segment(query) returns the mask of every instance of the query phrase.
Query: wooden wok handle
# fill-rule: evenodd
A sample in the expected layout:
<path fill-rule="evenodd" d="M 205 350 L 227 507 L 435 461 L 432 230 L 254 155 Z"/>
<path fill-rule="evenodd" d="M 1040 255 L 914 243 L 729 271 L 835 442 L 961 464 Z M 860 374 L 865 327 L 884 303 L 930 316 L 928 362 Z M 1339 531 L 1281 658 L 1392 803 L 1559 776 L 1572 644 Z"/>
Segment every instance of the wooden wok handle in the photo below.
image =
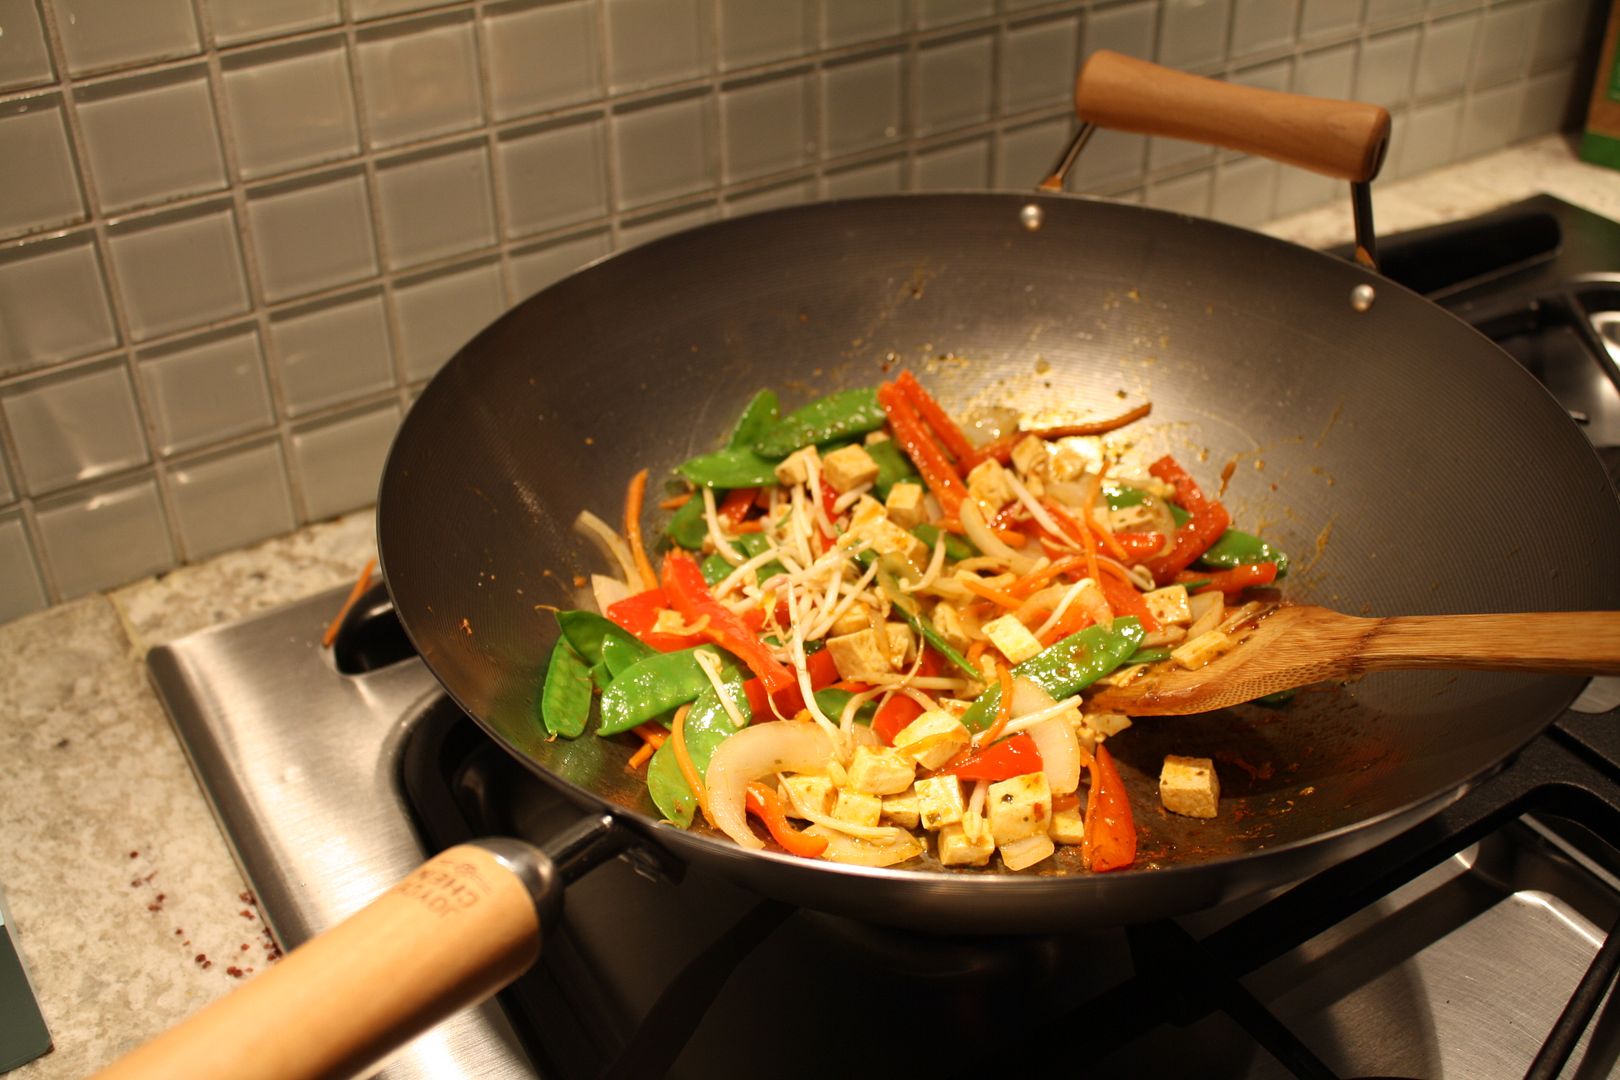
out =
<path fill-rule="evenodd" d="M 485 999 L 521 974 L 538 957 L 542 927 L 560 903 L 561 884 L 545 854 L 521 842 L 500 840 L 456 846 L 433 858 L 355 915 L 296 949 L 264 973 L 113 1064 L 98 1076 L 111 1080 L 172 1080 L 189 1077 L 230 1077 L 234 1080 L 300 1080 L 353 1075 L 457 1010 Z"/>
<path fill-rule="evenodd" d="M 1597 611 L 1390 617 L 1377 620 L 1374 631 L 1366 636 L 1358 657 L 1360 670 L 1433 668 L 1560 673 L 1579 675 L 1620 674 L 1620 612 Z"/>
<path fill-rule="evenodd" d="M 1386 109 L 1364 103 L 1317 98 L 1247 87 L 1195 76 L 1102 49 L 1090 56 L 1077 78 L 1075 100 L 1079 117 L 1100 127 L 1189 140 L 1265 156 L 1278 161 L 1353 182 L 1372 181 L 1381 166 L 1389 138 L 1390 116 Z"/>

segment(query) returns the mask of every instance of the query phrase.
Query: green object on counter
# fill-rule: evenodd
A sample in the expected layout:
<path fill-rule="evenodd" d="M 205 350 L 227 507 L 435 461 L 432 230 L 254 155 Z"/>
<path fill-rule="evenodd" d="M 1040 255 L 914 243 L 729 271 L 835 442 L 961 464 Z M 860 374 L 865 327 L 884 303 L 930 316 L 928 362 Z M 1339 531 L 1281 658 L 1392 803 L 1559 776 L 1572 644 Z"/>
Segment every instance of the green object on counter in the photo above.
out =
<path fill-rule="evenodd" d="M 52 1047 L 52 1040 L 26 973 L 16 938 L 15 925 L 6 908 L 4 898 L 0 895 L 0 1073 L 14 1069 L 47 1053 Z"/>
<path fill-rule="evenodd" d="M 834 393 L 805 405 L 784 417 L 753 444 L 753 450 L 763 458 L 780 459 L 805 446 L 822 444 L 867 433 L 883 426 L 887 418 L 877 400 L 875 388 L 868 387 Z"/>
<path fill-rule="evenodd" d="M 1114 619 L 1110 627 L 1091 626 L 1061 640 L 1012 669 L 1013 677 L 1030 679 L 1057 700 L 1071 696 L 1118 668 L 1126 658 L 1136 652 L 1145 634 L 1139 621 L 1133 616 Z M 1000 704 L 1000 684 L 993 684 L 978 697 L 961 720 L 972 732 L 987 728 Z"/>
<path fill-rule="evenodd" d="M 694 769 L 700 776 L 706 773 L 712 755 L 721 742 L 738 731 L 713 686 L 709 685 L 698 697 L 682 724 L 683 739 Z M 679 768 L 671 741 L 667 740 L 653 755 L 648 765 L 647 787 L 655 804 L 669 821 L 682 828 L 690 827 L 696 808 L 696 799 Z M 727 695 L 743 718 L 751 719 L 751 710 L 742 686 L 744 679 L 739 671 L 730 671 L 721 679 Z"/>
<path fill-rule="evenodd" d="M 1214 569 L 1231 569 L 1241 565 L 1265 562 L 1275 562 L 1278 578 L 1285 577 L 1290 563 L 1287 555 L 1258 537 L 1235 529 L 1229 529 L 1202 554 L 1196 562 L 1202 567 Z"/>

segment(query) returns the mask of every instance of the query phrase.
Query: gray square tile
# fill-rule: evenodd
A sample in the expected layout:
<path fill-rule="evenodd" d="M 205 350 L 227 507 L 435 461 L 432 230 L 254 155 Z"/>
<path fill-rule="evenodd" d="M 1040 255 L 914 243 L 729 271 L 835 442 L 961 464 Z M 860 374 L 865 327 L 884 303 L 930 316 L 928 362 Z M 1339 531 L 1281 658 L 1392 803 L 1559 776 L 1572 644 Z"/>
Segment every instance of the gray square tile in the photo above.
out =
<path fill-rule="evenodd" d="M 816 3 L 812 0 L 718 0 L 721 68 L 729 70 L 803 55 L 811 50 L 815 35 Z"/>
<path fill-rule="evenodd" d="M 652 214 L 626 222 L 621 226 L 616 246 L 617 250 L 624 250 L 708 223 L 719 218 L 720 214 L 718 206 L 710 201 L 699 205 Z"/>
<path fill-rule="evenodd" d="M 17 492 L 11 481 L 10 471 L 6 463 L 6 453 L 3 446 L 0 446 L 0 506 L 8 505 L 17 499 Z"/>
<path fill-rule="evenodd" d="M 1084 47 L 1086 55 L 1103 48 L 1141 59 L 1154 60 L 1160 6 L 1157 0 L 1149 2 L 1125 4 L 1092 12 L 1088 17 L 1084 31 Z"/>
<path fill-rule="evenodd" d="M 1488 153 L 1507 145 L 1515 136 L 1526 101 L 1526 84 L 1522 81 L 1472 93 L 1466 100 L 1458 136 L 1457 157 L 1462 159 Z"/>
<path fill-rule="evenodd" d="M 1231 0 L 1164 0 L 1157 59 L 1161 64 L 1178 68 L 1199 68 L 1218 63 L 1226 58 L 1226 41 L 1227 25 L 1231 15 Z"/>
<path fill-rule="evenodd" d="M 827 174 L 824 181 L 826 197 L 831 198 L 853 198 L 896 193 L 905 189 L 905 159 L 896 157 L 863 164 Z"/>
<path fill-rule="evenodd" d="M 1300 17 L 1300 36 L 1306 40 L 1342 33 L 1350 30 L 1361 21 L 1363 10 L 1363 0 L 1304 0 Z"/>
<path fill-rule="evenodd" d="M 109 228 L 108 245 L 112 268 L 134 339 L 140 340 L 225 318 L 248 310 L 249 302 L 234 212 L 228 203 L 210 203 L 121 222 Z"/>
<path fill-rule="evenodd" d="M 90 367 L 52 374 L 8 387 L 0 402 L 14 438 L 22 487 L 31 495 L 41 495 L 146 463 L 150 457 L 136 401 L 124 361 L 120 359 Z"/>
<path fill-rule="evenodd" d="M 1368 26 L 1377 27 L 1410 23 L 1423 13 L 1423 0 L 1367 0 L 1365 21 Z"/>
<path fill-rule="evenodd" d="M 274 302 L 374 276 L 379 270 L 364 174 L 358 167 L 249 191 L 245 213 L 253 237 L 261 287 L 267 300 Z"/>
<path fill-rule="evenodd" d="M 519 299 L 526 298 L 568 276 L 592 261 L 612 251 L 611 234 L 604 229 L 516 251 L 509 256 L 509 270 L 513 294 Z"/>
<path fill-rule="evenodd" d="M 713 68 L 711 4 L 695 0 L 605 0 L 608 40 L 609 87 L 615 92 L 666 84 L 708 74 Z"/>
<path fill-rule="evenodd" d="M 988 186 L 990 168 L 991 148 L 990 140 L 988 136 L 917 153 L 914 164 L 914 186 L 917 191 L 982 190 Z"/>
<path fill-rule="evenodd" d="M 1347 99 L 1352 97 L 1356 71 L 1356 48 L 1353 43 L 1306 53 L 1297 61 L 1292 89 L 1297 93 L 1313 97 Z"/>
<path fill-rule="evenodd" d="M 101 264 L 92 233 L 46 238 L 0 252 L 0 374 L 7 374 L 113 347 L 118 341 Z"/>
<path fill-rule="evenodd" d="M 995 12 L 995 0 L 917 0 L 917 14 L 919 26 L 929 29 L 987 16 Z"/>
<path fill-rule="evenodd" d="M 18 234 L 83 221 L 87 213 L 59 94 L 50 94 L 8 101 L 0 112 L 0 206 L 0 236 Z"/>
<path fill-rule="evenodd" d="M 1299 168 L 1282 168 L 1277 174 L 1274 213 L 1280 217 L 1339 201 L 1346 197 L 1347 187 L 1341 181 Z"/>
<path fill-rule="evenodd" d="M 359 152 L 359 131 L 354 107 L 347 51 L 342 37 L 337 35 L 226 55 L 221 62 L 224 103 L 230 116 L 238 170 L 244 178 L 255 179 L 275 173 L 352 156 Z"/>
<path fill-rule="evenodd" d="M 1520 3 L 1491 9 L 1484 16 L 1478 40 L 1470 84 L 1475 87 L 1486 87 L 1521 78 L 1528 72 L 1536 17 L 1539 13 L 1534 4 Z"/>
<path fill-rule="evenodd" d="M 596 5 L 592 0 L 574 0 L 562 3 L 526 2 L 485 7 L 481 19 L 485 66 L 489 79 L 493 114 L 497 121 L 596 98 L 602 93 Z"/>
<path fill-rule="evenodd" d="M 208 0 L 208 11 L 213 40 L 220 45 L 229 45 L 291 32 L 334 25 L 341 20 L 338 0 Z"/>
<path fill-rule="evenodd" d="M 442 4 L 446 0 L 347 0 L 353 18 L 358 21 L 363 21 L 406 12 L 418 10 Z"/>
<path fill-rule="evenodd" d="M 1515 140 L 1563 130 L 1569 116 L 1575 73 L 1571 68 L 1535 76 L 1526 81 L 1522 110 L 1515 128 Z"/>
<path fill-rule="evenodd" d="M 735 217 L 803 204 L 815 199 L 817 186 L 814 178 L 807 177 L 801 180 L 766 187 L 729 196 L 725 204 L 726 217 Z"/>
<path fill-rule="evenodd" d="M 296 523 L 287 471 L 278 442 L 269 441 L 169 466 L 168 476 L 175 521 L 187 559 L 198 560 L 293 530 Z"/>
<path fill-rule="evenodd" d="M 1004 113 L 1064 104 L 1072 99 L 1075 76 L 1078 69 L 1079 17 L 1072 15 L 1010 27 L 1003 38 L 1001 64 L 1001 108 Z"/>
<path fill-rule="evenodd" d="M 155 477 L 148 476 L 131 482 L 122 482 L 38 504 L 35 515 L 44 554 L 62 599 L 70 599 L 123 584 L 169 568 L 177 563 Z"/>
<path fill-rule="evenodd" d="M 6 30 L 0 38 L 0 89 L 6 90 L 50 82 L 54 77 L 54 70 L 37 6 L 37 0 L 0 0 L 0 25 Z"/>
<path fill-rule="evenodd" d="M 1145 136 L 1106 129 L 1096 132 L 1080 156 L 1067 181 L 1067 190 L 1079 192 L 1094 192 L 1106 187 L 1114 187 L 1139 181 L 1144 174 L 1148 140 Z"/>
<path fill-rule="evenodd" d="M 815 141 L 813 133 L 811 75 L 802 70 L 771 78 L 725 86 L 719 103 L 724 122 L 725 180 L 732 181 L 790 170 L 815 159 Z"/>
<path fill-rule="evenodd" d="M 713 129 L 713 99 L 706 93 L 616 113 L 612 119 L 612 132 L 618 153 L 621 207 L 632 208 L 712 188 L 717 181 Z"/>
<path fill-rule="evenodd" d="M 399 350 L 408 384 L 430 378 L 468 341 L 498 317 L 506 305 L 497 261 L 492 260 L 397 284 L 392 292 L 400 333 Z"/>
<path fill-rule="evenodd" d="M 191 0 L 143 0 L 139 4 L 126 0 L 51 0 L 69 71 L 76 75 L 149 61 L 192 55 L 200 51 L 201 44 Z"/>
<path fill-rule="evenodd" d="M 822 74 L 822 108 L 826 133 L 826 154 L 835 156 L 883 145 L 903 135 L 905 55 L 899 52 L 888 52 L 826 67 Z"/>
<path fill-rule="evenodd" d="M 1292 84 L 1293 62 L 1287 59 L 1248 67 L 1233 72 L 1229 77 L 1229 81 L 1238 84 L 1268 90 L 1287 92 L 1291 90 Z"/>
<path fill-rule="evenodd" d="M 271 353 L 287 415 L 294 418 L 392 387 L 394 380 L 386 311 L 380 291 L 362 292 L 273 313 L 269 325 Z"/>
<path fill-rule="evenodd" d="M 1211 216 L 1217 220 L 1244 227 L 1255 227 L 1273 217 L 1273 203 L 1277 176 L 1282 166 L 1265 158 L 1247 157 L 1222 163 L 1217 169 L 1211 206 Z"/>
<path fill-rule="evenodd" d="M 80 90 L 76 102 L 89 170 L 99 203 L 105 210 L 114 211 L 224 188 L 226 174 L 206 68 L 201 64 L 99 84 Z"/>
<path fill-rule="evenodd" d="M 375 502 L 385 459 L 401 417 L 397 405 L 388 405 L 295 428 L 291 436 L 292 459 L 302 490 L 306 521 L 319 521 Z"/>
<path fill-rule="evenodd" d="M 1026 192 L 1036 186 L 1049 173 L 1073 132 L 1074 124 L 1067 116 L 1008 130 L 1002 134 L 996 164 L 995 186 L 999 189 Z"/>
<path fill-rule="evenodd" d="M 387 263 L 394 270 L 493 244 L 496 239 L 488 150 L 482 141 L 408 156 L 379 165 L 376 176 Z"/>
<path fill-rule="evenodd" d="M 994 39 L 989 33 L 920 48 L 917 54 L 917 77 L 916 130 L 920 135 L 986 121 L 991 114 L 993 87 Z"/>
<path fill-rule="evenodd" d="M 475 127 L 483 122 L 478 55 L 470 10 L 362 30 L 357 39 L 357 64 L 367 120 L 367 136 L 372 146 L 386 147 Z"/>
<path fill-rule="evenodd" d="M 1535 36 L 1532 57 L 1533 70 L 1540 72 L 1572 62 L 1581 54 L 1592 5 L 1586 0 L 1548 0 L 1537 11 Z"/>
<path fill-rule="evenodd" d="M 0 517 L 0 622 L 8 621 L 48 606 L 48 596 L 21 516 L 15 513 Z"/>
<path fill-rule="evenodd" d="M 1387 182 L 1400 178 L 1403 174 L 1401 163 L 1405 153 L 1409 116 L 1404 110 L 1393 110 L 1392 114 L 1391 133 L 1390 141 L 1379 176 L 1380 181 Z"/>
<path fill-rule="evenodd" d="M 830 47 L 842 46 L 894 36 L 902 32 L 906 26 L 905 0 L 823 0 L 823 44 Z"/>
<path fill-rule="evenodd" d="M 1424 30 L 1414 87 L 1415 98 L 1421 101 L 1457 92 L 1465 86 L 1481 18 L 1476 12 L 1429 24 Z"/>
<path fill-rule="evenodd" d="M 520 236 L 605 216 L 610 211 L 606 162 L 606 120 L 598 114 L 581 120 L 501 132 L 495 151 L 496 168 L 506 194 L 507 236 Z"/>
<path fill-rule="evenodd" d="M 1235 0 L 1232 19 L 1230 52 L 1233 59 L 1241 59 L 1289 45 L 1293 43 L 1295 24 L 1299 15 L 1299 0 Z"/>
<path fill-rule="evenodd" d="M 165 455 L 197 449 L 214 442 L 264 429 L 274 422 L 274 413 L 266 380 L 258 333 L 250 326 L 229 329 L 139 354 L 139 367 L 156 433 L 159 451 Z"/>
<path fill-rule="evenodd" d="M 1160 174 L 1175 171 L 1185 171 L 1193 166 L 1207 163 L 1214 155 L 1213 148 L 1204 144 L 1183 140 L 1152 136 L 1148 141 L 1148 154 L 1147 169 L 1150 174 Z"/>
<path fill-rule="evenodd" d="M 1208 216 L 1212 197 L 1214 172 L 1210 170 L 1206 170 L 1171 180 L 1148 184 L 1145 193 L 1144 202 L 1147 206 L 1200 217 Z"/>
<path fill-rule="evenodd" d="M 1362 45 L 1354 96 L 1359 100 L 1389 108 L 1404 105 L 1409 98 L 1421 33 L 1419 28 L 1409 28 L 1370 38 Z"/>
<path fill-rule="evenodd" d="M 1407 118 L 1404 149 L 1400 159 L 1401 175 L 1414 175 L 1455 161 L 1456 147 L 1462 112 L 1462 100 L 1455 99 L 1412 109 Z"/>

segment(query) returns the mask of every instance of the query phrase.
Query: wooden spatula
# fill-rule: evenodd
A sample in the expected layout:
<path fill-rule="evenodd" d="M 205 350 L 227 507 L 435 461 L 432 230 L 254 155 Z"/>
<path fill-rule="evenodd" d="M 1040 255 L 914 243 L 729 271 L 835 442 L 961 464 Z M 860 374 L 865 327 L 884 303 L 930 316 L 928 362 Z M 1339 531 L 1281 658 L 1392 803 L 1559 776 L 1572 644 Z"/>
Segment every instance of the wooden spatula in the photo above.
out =
<path fill-rule="evenodd" d="M 1136 715 L 1184 715 L 1214 710 L 1280 691 L 1380 670 L 1427 669 L 1526 671 L 1583 675 L 1620 674 L 1620 612 L 1572 612 L 1360 618 L 1313 606 L 1282 606 L 1257 616 L 1252 628 L 1233 631 L 1237 644 L 1204 667 L 1186 671 L 1173 660 L 1156 663 L 1124 686 L 1101 686 L 1088 697 L 1087 709 Z"/>

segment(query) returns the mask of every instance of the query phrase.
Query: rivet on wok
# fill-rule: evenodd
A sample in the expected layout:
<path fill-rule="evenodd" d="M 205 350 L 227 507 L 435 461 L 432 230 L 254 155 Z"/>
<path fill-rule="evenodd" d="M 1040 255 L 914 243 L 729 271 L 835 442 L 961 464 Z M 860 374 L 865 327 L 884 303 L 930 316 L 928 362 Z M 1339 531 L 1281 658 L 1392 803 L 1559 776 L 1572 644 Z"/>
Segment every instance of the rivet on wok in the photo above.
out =
<path fill-rule="evenodd" d="M 1020 213 L 1020 220 L 1026 229 L 1033 232 L 1041 227 L 1044 215 L 1042 209 L 1038 204 L 1030 203 L 1022 207 Z"/>
<path fill-rule="evenodd" d="M 1362 283 L 1354 287 L 1351 293 L 1351 306 L 1357 313 L 1363 313 L 1371 309 L 1376 298 L 1375 289 L 1369 284 Z"/>

